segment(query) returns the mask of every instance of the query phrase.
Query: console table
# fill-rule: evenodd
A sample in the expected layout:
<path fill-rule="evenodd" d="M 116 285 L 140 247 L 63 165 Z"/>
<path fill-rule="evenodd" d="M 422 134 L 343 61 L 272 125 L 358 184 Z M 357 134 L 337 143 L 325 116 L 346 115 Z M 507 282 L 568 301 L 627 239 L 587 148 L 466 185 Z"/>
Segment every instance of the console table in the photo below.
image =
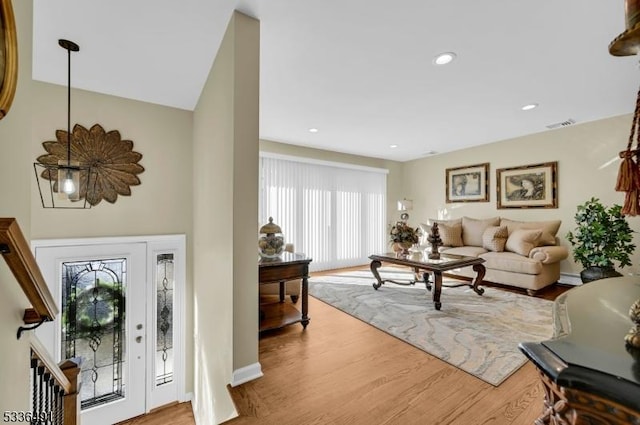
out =
<path fill-rule="evenodd" d="M 280 328 L 293 323 L 301 323 L 305 330 L 310 320 L 308 316 L 308 291 L 309 263 L 313 260 L 303 255 L 287 252 L 283 252 L 279 258 L 271 259 L 259 258 L 259 284 L 280 283 L 280 302 L 260 304 L 260 323 L 259 332 Z M 295 279 L 302 279 L 301 306 L 300 312 L 293 304 L 284 302 L 284 282 Z"/>
<path fill-rule="evenodd" d="M 535 424 L 553 424 L 640 425 L 640 350 L 627 349 L 623 338 L 633 324 L 627 315 L 631 304 L 640 297 L 640 279 L 632 276 L 599 280 L 571 289 L 556 299 L 554 306 L 554 339 L 537 343 L 521 343 L 519 348 L 536 367 L 542 381 L 545 393 L 543 412 Z"/>

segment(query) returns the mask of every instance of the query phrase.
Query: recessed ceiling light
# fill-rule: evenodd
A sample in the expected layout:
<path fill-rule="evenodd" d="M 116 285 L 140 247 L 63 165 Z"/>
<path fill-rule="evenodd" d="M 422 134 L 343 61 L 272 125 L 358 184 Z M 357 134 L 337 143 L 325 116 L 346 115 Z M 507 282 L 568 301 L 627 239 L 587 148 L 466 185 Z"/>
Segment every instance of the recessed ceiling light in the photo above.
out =
<path fill-rule="evenodd" d="M 534 109 L 538 107 L 538 104 L 536 103 L 533 103 L 522 106 L 521 109 L 524 111 L 526 111 Z"/>
<path fill-rule="evenodd" d="M 451 62 L 456 58 L 456 54 L 452 52 L 446 52 L 438 55 L 433 59 L 433 63 L 436 65 L 443 65 L 447 64 Z"/>
<path fill-rule="evenodd" d="M 395 144 L 391 144 L 393 145 L 390 145 L 390 148 L 394 149 L 398 147 L 399 146 Z"/>
<path fill-rule="evenodd" d="M 316 128 L 311 128 L 310 127 L 309 132 L 313 133 L 317 133 L 319 130 Z"/>

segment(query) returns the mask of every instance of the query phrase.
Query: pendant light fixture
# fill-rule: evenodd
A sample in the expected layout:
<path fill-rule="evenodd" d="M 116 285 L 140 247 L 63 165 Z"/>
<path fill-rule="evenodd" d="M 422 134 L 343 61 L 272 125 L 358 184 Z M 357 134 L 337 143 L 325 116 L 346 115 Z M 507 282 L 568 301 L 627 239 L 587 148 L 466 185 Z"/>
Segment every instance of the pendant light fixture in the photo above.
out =
<path fill-rule="evenodd" d="M 71 52 L 79 52 L 79 46 L 72 41 L 61 39 L 57 43 L 68 52 L 67 117 L 67 123 L 66 142 L 60 139 L 61 131 L 57 131 L 58 142 L 63 142 L 66 148 L 66 158 L 60 159 L 56 165 L 42 163 L 42 157 L 38 158 L 38 162 L 34 163 L 34 168 L 43 208 L 71 208 L 80 209 L 91 208 L 91 204 L 87 202 L 87 192 L 94 189 L 90 186 L 91 181 L 95 186 L 95 177 L 90 165 L 84 165 L 73 159 L 73 135 L 71 129 Z M 43 194 L 43 186 L 48 186 L 49 190 Z"/>

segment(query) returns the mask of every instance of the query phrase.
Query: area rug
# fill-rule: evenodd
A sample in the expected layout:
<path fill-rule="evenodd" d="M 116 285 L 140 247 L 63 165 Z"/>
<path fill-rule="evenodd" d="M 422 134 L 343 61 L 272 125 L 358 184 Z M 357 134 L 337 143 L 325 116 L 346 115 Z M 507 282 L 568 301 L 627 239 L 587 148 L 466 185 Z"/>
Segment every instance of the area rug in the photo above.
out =
<path fill-rule="evenodd" d="M 442 307 L 439 312 L 433 305 L 431 292 L 427 291 L 423 282 L 409 287 L 386 283 L 377 291 L 371 286 L 375 279 L 369 271 L 354 271 L 331 275 L 312 277 L 309 281 L 309 294 L 314 297 L 359 319 L 493 385 L 497 386 L 526 363 L 526 358 L 518 349 L 519 342 L 536 342 L 548 339 L 552 336 L 552 302 L 541 299 L 484 286 L 485 293 L 480 297 L 467 286 L 455 288 L 443 288 L 441 296 Z M 412 274 L 393 268 L 379 268 L 382 278 L 411 279 Z"/>

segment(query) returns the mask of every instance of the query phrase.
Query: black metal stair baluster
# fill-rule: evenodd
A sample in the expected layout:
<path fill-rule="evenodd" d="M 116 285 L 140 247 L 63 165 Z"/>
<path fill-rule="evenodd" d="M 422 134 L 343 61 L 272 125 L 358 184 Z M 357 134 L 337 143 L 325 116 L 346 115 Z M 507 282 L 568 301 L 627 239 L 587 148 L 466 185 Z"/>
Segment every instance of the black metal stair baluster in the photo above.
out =
<path fill-rule="evenodd" d="M 43 366 L 39 366 L 38 369 L 39 382 L 38 389 L 38 394 L 39 398 L 38 402 L 38 406 L 34 411 L 34 413 L 37 412 L 43 411 L 45 401 L 44 398 L 44 386 L 45 388 L 44 381 L 45 367 Z"/>
<path fill-rule="evenodd" d="M 49 411 L 50 406 L 50 402 L 49 383 L 51 379 L 51 374 L 48 372 L 44 372 L 44 386 L 43 390 L 44 396 L 44 405 L 42 410 L 36 411 L 32 413 L 37 417 L 33 419 L 36 424 L 40 421 L 40 415 L 44 412 Z"/>
<path fill-rule="evenodd" d="M 55 409 L 55 394 L 54 390 L 55 380 L 51 379 L 49 383 L 49 396 L 50 402 L 49 407 L 46 413 L 45 420 L 46 418 L 46 424 L 52 424 L 53 422 L 52 416 Z"/>
<path fill-rule="evenodd" d="M 55 421 L 56 425 L 63 425 L 64 409 L 63 403 L 64 397 L 64 392 L 62 388 L 58 387 L 57 392 L 57 408 L 55 414 Z"/>
<path fill-rule="evenodd" d="M 31 363 L 32 375 L 31 381 L 32 389 L 32 396 L 31 407 L 34 412 L 37 408 L 38 398 L 38 389 L 37 385 L 38 381 L 37 374 L 38 361 L 37 358 L 33 357 L 33 351 L 32 353 Z"/>

